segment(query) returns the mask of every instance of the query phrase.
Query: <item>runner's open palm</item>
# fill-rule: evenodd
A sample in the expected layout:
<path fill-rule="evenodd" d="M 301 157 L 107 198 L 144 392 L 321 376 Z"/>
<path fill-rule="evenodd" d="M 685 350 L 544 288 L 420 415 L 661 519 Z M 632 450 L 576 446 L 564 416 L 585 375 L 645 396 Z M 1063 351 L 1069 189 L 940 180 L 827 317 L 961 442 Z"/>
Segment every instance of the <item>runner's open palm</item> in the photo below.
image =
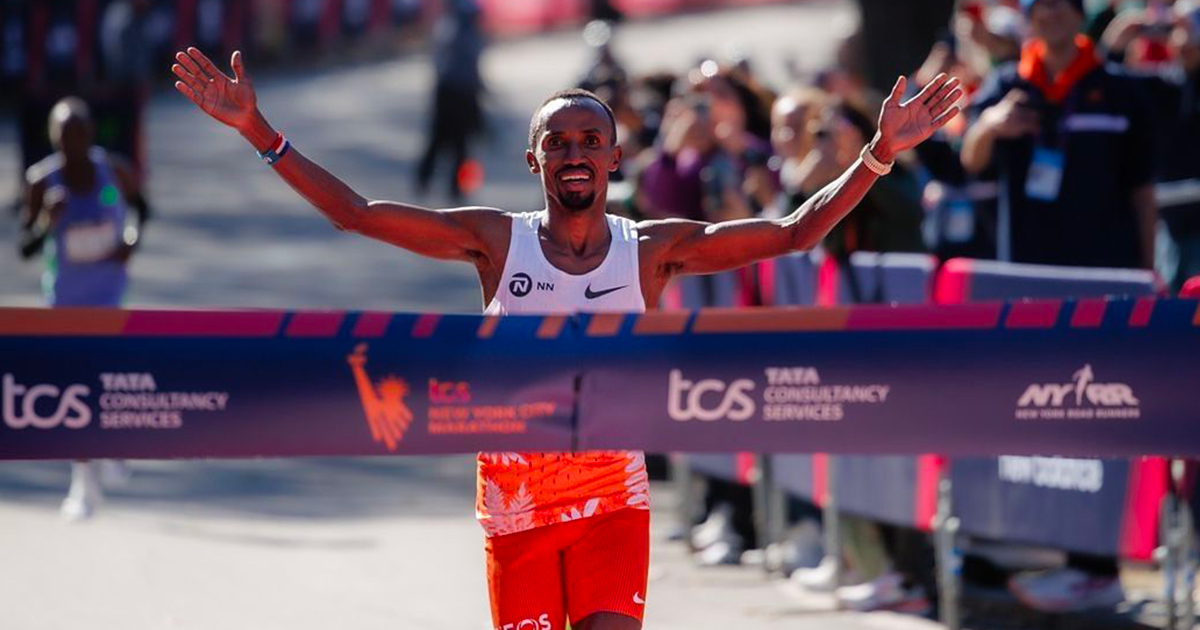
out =
<path fill-rule="evenodd" d="M 176 54 L 177 63 L 172 66 L 172 71 L 180 79 L 175 84 L 176 89 L 213 118 L 235 129 L 243 129 L 251 121 L 256 109 L 256 97 L 251 80 L 245 71 L 240 51 L 234 52 L 230 61 L 234 74 L 232 79 L 219 70 L 201 51 L 193 47 Z"/>
<path fill-rule="evenodd" d="M 898 153 L 920 144 L 957 115 L 961 109 L 955 104 L 963 95 L 959 79 L 950 77 L 944 73 L 937 76 L 914 97 L 901 104 L 901 99 L 906 87 L 907 79 L 901 76 L 884 104 L 879 118 L 879 132 L 893 153 Z"/>

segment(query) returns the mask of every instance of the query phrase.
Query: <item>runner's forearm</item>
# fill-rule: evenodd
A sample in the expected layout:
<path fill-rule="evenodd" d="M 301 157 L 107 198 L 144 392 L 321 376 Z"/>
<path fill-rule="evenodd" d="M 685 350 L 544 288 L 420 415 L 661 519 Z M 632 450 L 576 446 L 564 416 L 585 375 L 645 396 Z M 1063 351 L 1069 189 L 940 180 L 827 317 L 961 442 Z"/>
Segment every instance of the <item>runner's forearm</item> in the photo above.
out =
<path fill-rule="evenodd" d="M 793 249 L 803 251 L 811 249 L 821 242 L 830 231 L 861 202 L 879 176 L 864 165 L 860 158 L 854 162 L 841 176 L 820 190 L 783 221 L 793 229 Z M 873 142 L 870 149 L 879 161 L 890 162 L 895 158 L 890 152 L 882 148 L 880 142 Z"/>
<path fill-rule="evenodd" d="M 323 214 L 339 229 L 353 229 L 358 219 L 367 208 L 368 201 L 339 179 L 301 154 L 296 148 L 292 147 L 284 158 L 277 162 L 273 168 L 288 185 Z M 265 151 L 276 140 L 277 132 L 258 112 L 251 124 L 241 131 L 241 135 L 259 152 Z"/>

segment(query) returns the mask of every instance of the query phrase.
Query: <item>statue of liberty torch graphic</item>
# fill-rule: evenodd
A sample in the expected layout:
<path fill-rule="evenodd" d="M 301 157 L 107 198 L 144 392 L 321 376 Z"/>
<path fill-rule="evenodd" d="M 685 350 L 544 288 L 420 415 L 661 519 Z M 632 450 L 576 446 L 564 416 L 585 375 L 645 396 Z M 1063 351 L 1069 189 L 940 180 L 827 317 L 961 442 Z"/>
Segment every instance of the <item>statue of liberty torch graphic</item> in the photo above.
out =
<path fill-rule="evenodd" d="M 346 357 L 353 373 L 364 411 L 374 441 L 384 443 L 389 451 L 395 451 L 413 419 L 413 415 L 404 402 L 404 398 L 410 391 L 405 381 L 393 375 L 386 376 L 373 385 L 365 369 L 367 344 L 358 344 L 353 353 Z"/>

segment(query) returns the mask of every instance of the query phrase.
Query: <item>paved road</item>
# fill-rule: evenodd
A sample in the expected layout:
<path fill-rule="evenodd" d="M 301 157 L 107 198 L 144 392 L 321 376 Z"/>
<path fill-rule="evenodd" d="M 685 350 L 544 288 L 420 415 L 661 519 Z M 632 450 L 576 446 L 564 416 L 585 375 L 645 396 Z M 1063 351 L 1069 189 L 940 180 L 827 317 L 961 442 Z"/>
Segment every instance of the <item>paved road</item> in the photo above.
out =
<path fill-rule="evenodd" d="M 302 630 L 322 628 L 487 628 L 481 535 L 471 516 L 473 470 L 469 457 L 207 462 L 135 462 L 132 483 L 112 493 L 99 518 L 83 525 L 60 522 L 55 511 L 69 478 L 63 463 L 5 464 L 0 470 L 0 628 L 17 630 L 74 627 L 121 630 L 140 628 L 241 628 Z M 203 119 L 176 95 L 166 91 L 153 99 L 149 116 L 152 196 L 159 214 L 134 265 L 130 304 L 155 306 L 304 307 L 478 312 L 480 295 L 469 267 L 431 262 L 334 230 L 259 164 L 241 140 Z M 411 166 L 419 148 L 430 78 L 425 59 L 413 58 L 348 67 L 261 74 L 257 79 L 264 110 L 301 148 L 370 197 L 409 199 Z M 677 545 L 662 543 L 674 497 L 668 488 L 656 487 L 655 541 L 647 615 L 649 628 L 927 628 L 932 624 L 908 617 L 821 612 L 821 603 L 798 604 L 752 569 L 696 569 Z M 634 71 L 677 69 L 734 41 L 760 61 L 766 75 L 781 78 L 787 56 L 809 70 L 828 62 L 834 41 L 854 24 L 848 3 L 814 0 L 802 5 L 694 15 L 629 26 L 621 34 L 618 49 Z M 540 201 L 536 181 L 523 170 L 523 141 L 529 113 L 544 94 L 570 83 L 585 63 L 586 52 L 573 32 L 497 44 L 486 58 L 496 138 L 482 153 L 489 180 L 478 201 L 510 209 L 533 209 Z M 9 247 L 0 247 L 0 304 L 39 304 L 36 265 L 21 265 Z M 0 172 L 14 174 L 17 161 L 11 128 L 0 131 Z M 14 177 L 0 177 L 0 199 L 12 198 Z M 1 219 L 0 244 L 13 241 L 13 222 Z"/>
<path fill-rule="evenodd" d="M 470 517 L 472 482 L 470 460 L 459 458 L 310 459 L 279 462 L 135 462 L 130 485 L 112 492 L 99 517 L 81 525 L 62 522 L 55 513 L 69 474 L 62 463 L 6 464 L 0 470 L 0 628 L 20 630 L 86 627 L 100 630 L 240 628 L 295 630 L 414 628 L 456 630 L 489 628 L 480 530 Z M 795 600 L 756 570 L 742 567 L 696 568 L 679 545 L 663 541 L 672 524 L 673 489 L 658 484 L 652 491 L 656 505 L 646 627 L 658 630 L 797 628 L 929 630 L 938 626 L 922 619 L 885 613 L 864 615 L 830 611 L 825 602 Z"/>
<path fill-rule="evenodd" d="M 481 301 L 472 270 L 463 264 L 431 262 L 359 237 L 338 233 L 263 166 L 241 139 L 200 115 L 191 104 L 169 90 L 157 95 L 150 104 L 148 129 L 152 200 L 159 214 L 146 235 L 145 247 L 133 262 L 129 305 L 167 306 L 282 307 L 478 312 Z M 262 110 L 301 149 L 369 197 L 412 200 L 411 172 L 421 146 L 431 78 L 427 58 L 415 56 L 384 63 L 256 75 Z M 829 61 L 836 36 L 853 28 L 855 14 L 847 1 L 814 0 L 798 5 L 695 15 L 631 25 L 619 34 L 618 51 L 632 71 L 679 70 L 706 54 L 719 54 L 733 43 L 754 56 L 768 76 L 783 77 L 783 59 L 794 58 L 802 68 L 817 68 Z M 575 31 L 497 44 L 485 56 L 485 74 L 491 86 L 492 142 L 480 151 L 488 179 L 476 202 L 512 210 L 535 209 L 542 203 L 537 182 L 525 169 L 524 152 L 530 112 L 546 94 L 572 84 L 585 66 L 589 54 Z M 0 247 L 0 304 L 40 304 L 37 264 L 21 264 L 10 247 Z M 11 124 L 0 130 L 0 173 L 15 173 L 17 156 Z M 14 223 L 0 216 L 0 243 L 12 243 Z M 0 177 L 0 200 L 12 199 L 15 177 Z"/>

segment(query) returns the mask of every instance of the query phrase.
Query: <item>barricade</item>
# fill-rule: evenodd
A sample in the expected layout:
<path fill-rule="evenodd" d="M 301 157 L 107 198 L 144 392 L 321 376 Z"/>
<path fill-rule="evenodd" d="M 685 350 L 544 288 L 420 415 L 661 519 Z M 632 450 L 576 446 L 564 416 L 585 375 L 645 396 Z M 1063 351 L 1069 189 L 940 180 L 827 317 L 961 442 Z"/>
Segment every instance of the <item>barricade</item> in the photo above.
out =
<path fill-rule="evenodd" d="M 743 453 L 690 453 L 673 455 L 671 463 L 671 473 L 679 488 L 681 500 L 677 514 L 681 524 L 689 525 L 703 517 L 705 508 L 703 502 L 706 479 L 710 478 L 739 485 L 747 485 L 751 480 L 753 465 L 753 456 Z M 663 308 L 669 310 L 696 310 L 708 307 L 733 307 L 740 303 L 742 289 L 739 270 L 706 276 L 683 276 L 673 281 L 663 297 Z"/>
<path fill-rule="evenodd" d="M 1161 507 L 1168 481 L 1166 460 L 1159 458 L 1128 460 L 1005 456 L 998 458 L 954 458 L 949 467 L 943 512 L 954 516 L 957 533 L 983 538 L 1029 544 L 1105 556 L 1120 556 L 1147 561 L 1158 541 Z M 1154 273 L 1148 270 L 1057 267 L 962 259 L 947 260 L 938 277 L 934 295 L 938 303 L 947 304 L 1007 299 L 1137 297 L 1153 295 L 1160 285 Z M 1076 374 L 1044 375 L 1043 380 L 1069 382 L 1073 377 L 1080 395 L 1091 379 L 1102 378 L 1084 364 Z M 1044 318 L 1033 301 L 1022 315 L 1012 311 L 1004 325 L 1014 328 L 1027 324 L 1022 318 Z M 952 535 L 939 536 L 939 561 L 959 557 L 948 546 L 954 543 Z M 1038 381 L 1038 375 L 1030 374 L 1031 381 Z"/>
<path fill-rule="evenodd" d="M 1166 486 L 1165 464 L 1116 460 L 1052 460 L 1038 458 L 956 459 L 950 469 L 953 510 L 966 534 L 1090 553 L 1147 559 L 1156 542 L 1158 505 Z M 942 267 L 935 290 L 939 303 L 1028 298 L 1101 298 L 1105 296 L 1145 297 L 1156 293 L 1157 281 L 1152 271 L 1125 269 L 1066 268 L 958 259 L 951 259 Z M 1104 379 L 1104 374 L 1088 374 L 1082 364 L 1077 379 Z M 1072 374 L 1044 375 L 1046 380 L 1072 381 Z M 1011 313 L 1006 326 L 1021 326 L 1017 313 Z M 1029 315 L 1037 317 L 1035 301 Z M 1078 523 L 1088 523 L 1088 528 L 1079 528 Z"/>
<path fill-rule="evenodd" d="M 1166 489 L 1165 460 L 1079 460 L 1021 457 L 955 460 L 952 470 L 953 510 L 963 533 L 1089 552 L 1145 559 L 1157 542 L 1159 505 Z M 929 530 L 936 511 L 938 480 L 945 462 L 939 458 L 776 455 L 769 457 L 772 482 L 785 491 L 821 505 L 835 504 L 839 510 L 888 523 Z M 1146 296 L 1154 293 L 1158 285 L 1152 271 L 1060 268 L 957 259 L 946 262 L 932 291 L 940 303 L 1003 299 L 1064 297 L 1093 298 L 1106 295 Z M 851 261 L 859 284 L 852 286 L 831 260 L 798 255 L 781 258 L 766 273 L 774 305 L 807 298 L 829 305 L 864 296 L 870 301 L 920 301 L 929 294 L 932 265 L 918 266 L 912 256 L 896 270 L 882 261 L 889 256 L 861 255 Z M 1010 310 L 1006 326 L 1022 326 L 1022 318 L 1039 318 L 1037 302 Z M 1063 489 L 1045 485 L 1076 485 L 1075 494 L 1063 501 Z M 1080 535 L 1080 522 L 1089 522 L 1088 535 Z M 1072 317 L 1087 317 L 1085 309 L 1077 309 Z"/>
<path fill-rule="evenodd" d="M 1162 561 L 1162 568 L 1164 576 L 1165 600 L 1170 602 L 1168 628 L 1193 629 L 1196 617 L 1195 592 L 1195 578 L 1200 560 L 1197 553 L 1196 530 L 1195 524 L 1200 513 L 1200 486 L 1197 482 L 1197 460 L 1172 460 L 1170 473 L 1171 481 L 1170 488 L 1162 510 L 1161 537 L 1166 553 Z M 1184 281 L 1180 294 L 1181 298 L 1200 298 L 1200 275 Z M 1192 193 L 1196 195 L 1198 187 L 1193 186 Z M 1200 311 L 1195 317 L 1200 325 Z"/>
<path fill-rule="evenodd" d="M 777 543 L 786 524 L 782 497 L 777 496 L 775 487 L 825 508 L 825 541 L 827 554 L 839 557 L 838 513 L 847 513 L 877 521 L 928 531 L 936 502 L 936 485 L 942 459 L 927 456 L 891 455 L 858 456 L 852 455 L 776 455 L 764 456 L 765 488 L 758 493 L 762 501 L 755 507 L 762 512 L 757 521 L 766 524 L 767 540 Z M 854 252 L 845 265 L 822 253 L 790 255 L 776 259 L 764 273 L 763 284 L 773 287 L 770 296 L 772 306 L 817 304 L 825 306 L 859 303 L 927 303 L 931 297 L 936 259 L 925 254 Z"/>

